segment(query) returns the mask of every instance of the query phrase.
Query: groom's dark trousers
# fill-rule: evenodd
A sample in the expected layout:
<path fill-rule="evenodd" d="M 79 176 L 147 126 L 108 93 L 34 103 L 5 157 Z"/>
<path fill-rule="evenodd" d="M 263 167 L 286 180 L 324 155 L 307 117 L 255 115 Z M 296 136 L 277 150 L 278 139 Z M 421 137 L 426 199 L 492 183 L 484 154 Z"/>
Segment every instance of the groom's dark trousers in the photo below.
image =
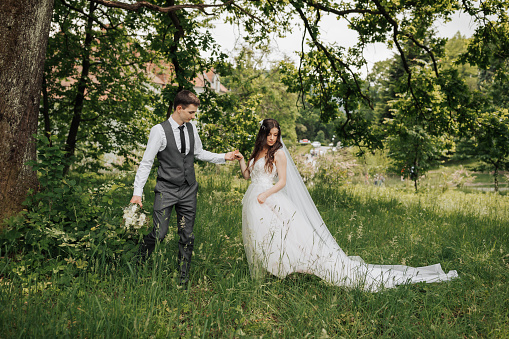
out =
<path fill-rule="evenodd" d="M 146 259 L 153 251 L 157 242 L 162 241 L 168 232 L 170 217 L 174 206 L 177 214 L 177 224 L 179 239 L 178 262 L 180 272 L 179 283 L 184 284 L 188 283 L 191 259 L 194 245 L 194 238 L 193 229 L 195 220 L 198 185 L 195 178 L 194 167 L 194 137 L 191 123 L 186 124 L 188 129 L 190 146 L 188 154 L 181 153 L 177 148 L 170 123 L 166 121 L 161 124 L 165 132 L 167 143 L 166 148 L 157 154 L 159 162 L 158 174 L 155 192 L 153 219 L 154 226 L 152 232 L 145 236 L 139 250 L 142 261 Z"/>

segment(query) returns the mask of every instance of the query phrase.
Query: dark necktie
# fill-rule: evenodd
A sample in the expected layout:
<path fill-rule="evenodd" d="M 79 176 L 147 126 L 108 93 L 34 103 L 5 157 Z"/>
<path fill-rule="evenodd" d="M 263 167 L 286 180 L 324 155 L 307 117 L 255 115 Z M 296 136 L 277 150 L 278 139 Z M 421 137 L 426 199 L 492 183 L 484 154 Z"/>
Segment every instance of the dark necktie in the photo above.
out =
<path fill-rule="evenodd" d="M 181 148 L 181 153 L 184 154 L 185 154 L 186 150 L 185 141 L 184 130 L 184 125 L 182 125 L 178 127 L 180 130 Z"/>

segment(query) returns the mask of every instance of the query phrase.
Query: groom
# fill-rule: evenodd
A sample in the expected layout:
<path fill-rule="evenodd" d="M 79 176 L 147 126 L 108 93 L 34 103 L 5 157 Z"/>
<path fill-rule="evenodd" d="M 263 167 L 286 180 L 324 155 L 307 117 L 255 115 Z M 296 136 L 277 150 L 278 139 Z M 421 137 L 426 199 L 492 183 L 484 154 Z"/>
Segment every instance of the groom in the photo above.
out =
<path fill-rule="evenodd" d="M 201 141 L 195 126 L 189 122 L 195 117 L 200 102 L 196 95 L 189 91 L 184 90 L 176 94 L 173 105 L 173 112 L 167 121 L 152 127 L 146 149 L 135 178 L 133 196 L 130 202 L 142 205 L 141 197 L 156 154 L 160 164 L 157 173 L 157 182 L 154 190 L 155 194 L 153 217 L 154 226 L 152 232 L 144 237 L 139 249 L 140 261 L 145 260 L 153 251 L 157 242 L 163 240 L 168 231 L 171 212 L 174 206 L 177 214 L 177 224 L 179 239 L 178 262 L 180 269 L 179 284 L 186 286 L 189 278 L 190 263 L 194 244 L 193 228 L 195 219 L 198 184 L 195 178 L 194 159 L 219 164 L 225 163 L 226 160 L 234 161 L 234 153 L 218 154 L 203 150 Z"/>

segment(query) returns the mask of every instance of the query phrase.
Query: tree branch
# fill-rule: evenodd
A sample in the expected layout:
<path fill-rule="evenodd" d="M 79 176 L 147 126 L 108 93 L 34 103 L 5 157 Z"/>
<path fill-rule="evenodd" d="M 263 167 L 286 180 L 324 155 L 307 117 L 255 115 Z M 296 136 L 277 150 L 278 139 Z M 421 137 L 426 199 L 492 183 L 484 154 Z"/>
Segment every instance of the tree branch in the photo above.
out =
<path fill-rule="evenodd" d="M 306 29 L 310 34 L 314 44 L 322 51 L 330 62 L 333 69 L 340 77 L 345 85 L 348 81 L 337 67 L 336 62 L 340 64 L 340 66 L 348 71 L 352 76 L 356 87 L 359 94 L 368 104 L 372 109 L 372 104 L 370 99 L 362 93 L 361 87 L 355 74 L 348 66 L 348 65 L 341 60 L 337 58 L 332 56 L 330 52 L 319 42 L 311 27 L 308 20 L 302 10 L 292 1 L 292 4 L 299 14 L 305 25 Z"/>
<path fill-rule="evenodd" d="M 98 20 L 98 18 L 94 16 L 92 16 L 86 13 L 80 9 L 73 6 L 69 4 L 64 0 L 60 0 L 61 3 L 66 7 L 72 10 L 81 14 L 87 18 L 91 19 L 92 20 L 98 24 L 101 28 L 107 30 L 112 28 L 110 27 L 108 27 Z"/>
<path fill-rule="evenodd" d="M 425 50 L 431 58 L 433 63 L 433 68 L 438 79 L 439 75 L 437 64 L 433 53 L 427 46 L 426 46 L 420 43 L 416 40 L 412 34 L 406 34 L 407 37 L 411 40 L 419 47 Z"/>
<path fill-rule="evenodd" d="M 259 24 L 263 27 L 267 26 L 267 23 L 257 17 L 245 9 L 240 6 L 236 4 L 232 1 L 230 1 L 232 5 L 233 6 L 248 16 Z"/>
<path fill-rule="evenodd" d="M 299 80 L 301 88 L 303 88 L 302 70 L 302 66 L 304 51 L 305 38 L 307 30 L 304 30 L 301 42 L 301 56 L 300 56 L 298 72 Z M 302 101 L 302 105 L 305 106 L 305 98 L 304 91 L 302 90 L 299 96 L 300 96 Z"/>
<path fill-rule="evenodd" d="M 107 0 L 88 0 L 108 7 L 117 8 L 136 12 L 143 8 L 151 9 L 152 10 L 163 13 L 171 13 L 183 9 L 197 9 L 202 11 L 206 8 L 219 7 L 228 6 L 226 5 L 234 4 L 234 0 L 230 0 L 224 3 L 220 4 L 190 4 L 176 5 L 165 7 L 158 6 L 151 3 L 147 1 L 139 1 L 133 4 L 129 4 L 117 1 Z"/>
<path fill-rule="evenodd" d="M 397 48 L 404 67 L 406 73 L 408 74 L 407 81 L 408 88 L 418 108 L 422 113 L 422 108 L 419 101 L 416 96 L 413 90 L 411 83 L 412 73 L 410 69 L 404 52 L 398 40 L 398 35 L 400 34 L 399 30 L 399 26 L 397 22 L 392 18 L 386 10 L 381 4 L 379 0 L 373 0 L 376 6 L 381 12 L 384 17 L 393 27 L 393 36 L 394 42 Z"/>
<path fill-rule="evenodd" d="M 381 14 L 381 12 L 367 9 L 355 9 L 339 10 L 325 6 L 323 4 L 312 2 L 314 1 L 308 1 L 304 1 L 308 6 L 312 7 L 331 13 L 335 14 L 339 16 L 345 16 L 349 14 Z"/>

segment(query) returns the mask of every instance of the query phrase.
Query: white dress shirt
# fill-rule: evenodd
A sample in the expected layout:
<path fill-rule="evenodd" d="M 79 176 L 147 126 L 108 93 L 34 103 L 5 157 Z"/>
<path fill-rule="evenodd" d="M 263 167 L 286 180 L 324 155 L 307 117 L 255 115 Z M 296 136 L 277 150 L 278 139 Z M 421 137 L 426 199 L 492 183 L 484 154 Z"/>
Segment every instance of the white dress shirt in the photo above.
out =
<path fill-rule="evenodd" d="M 136 175 L 134 183 L 134 196 L 142 196 L 144 186 L 150 173 L 154 160 L 154 159 L 158 152 L 163 151 L 167 145 L 166 135 L 163 128 L 159 123 L 151 128 L 148 142 L 141 162 Z M 225 154 L 214 153 L 203 150 L 203 146 L 195 125 L 193 125 L 193 130 L 195 142 L 194 147 L 194 157 L 199 160 L 219 164 L 225 163 Z M 177 122 L 170 116 L 169 121 L 171 125 L 176 144 L 179 151 L 181 150 L 180 133 Z M 186 154 L 188 154 L 190 150 L 189 132 L 186 124 L 184 124 L 184 134 L 185 138 Z"/>

